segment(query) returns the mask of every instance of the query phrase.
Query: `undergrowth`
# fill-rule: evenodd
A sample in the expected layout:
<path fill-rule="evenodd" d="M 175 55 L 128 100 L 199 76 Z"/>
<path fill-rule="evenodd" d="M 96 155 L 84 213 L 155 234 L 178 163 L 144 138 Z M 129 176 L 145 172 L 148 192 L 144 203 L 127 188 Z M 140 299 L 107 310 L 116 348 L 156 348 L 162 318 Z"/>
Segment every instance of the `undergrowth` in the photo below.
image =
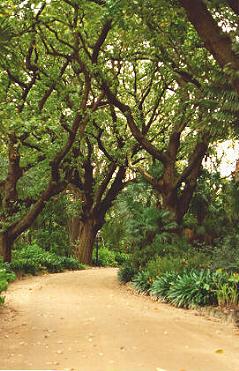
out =
<path fill-rule="evenodd" d="M 65 270 L 78 270 L 83 269 L 86 267 L 78 261 L 72 257 L 65 257 L 59 256 L 52 252 L 48 252 L 43 249 L 36 244 L 24 246 L 20 249 L 14 250 L 13 255 L 12 262 L 10 263 L 10 267 L 14 272 L 19 273 L 26 273 L 30 274 L 35 275 L 43 271 L 47 271 L 51 273 L 63 272 Z"/>

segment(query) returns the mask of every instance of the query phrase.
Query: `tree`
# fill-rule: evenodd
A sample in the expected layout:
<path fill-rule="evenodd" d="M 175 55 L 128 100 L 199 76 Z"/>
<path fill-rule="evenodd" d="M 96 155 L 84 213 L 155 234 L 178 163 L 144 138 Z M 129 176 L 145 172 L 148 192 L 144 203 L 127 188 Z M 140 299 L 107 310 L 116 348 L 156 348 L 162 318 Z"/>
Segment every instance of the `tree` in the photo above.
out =
<path fill-rule="evenodd" d="M 182 222 L 183 217 L 187 211 L 201 171 L 201 165 L 210 145 L 215 139 L 226 135 L 225 123 L 235 123 L 238 107 L 218 107 L 218 97 L 215 93 L 223 73 L 204 48 L 198 45 L 199 40 L 182 16 L 182 9 L 177 6 L 169 9 L 167 0 L 145 2 L 141 0 L 132 3 L 113 1 L 87 1 L 57 0 L 53 2 L 27 1 L 11 7 L 7 0 L 1 6 L 7 9 L 10 27 L 13 31 L 10 48 L 4 49 L 6 57 L 1 63 L 1 82 L 0 101 L 2 105 L 1 117 L 2 169 L 0 181 L 1 195 L 1 249 L 6 260 L 11 260 L 11 245 L 34 221 L 50 198 L 70 186 L 82 203 L 82 214 L 77 234 L 86 240 L 82 221 L 88 219 L 96 226 L 90 235 L 94 236 L 102 224 L 106 210 L 122 187 L 128 163 L 135 169 L 135 161 L 139 161 L 143 149 L 145 164 L 137 169 L 154 186 L 162 206 L 172 211 L 178 223 Z M 81 257 L 86 254 L 78 251 L 93 250 L 79 247 L 77 254 Z M 152 163 L 159 171 L 155 176 L 151 170 Z M 95 162 L 100 163 L 100 150 L 104 159 L 97 169 Z M 102 141 L 102 129 L 108 140 Z M 107 207 L 101 205 L 108 198 Z M 115 130 L 112 125 L 109 117 L 113 118 Z M 219 122 L 221 129 L 214 128 Z M 236 85 L 236 77 L 231 80 Z M 116 152 L 116 144 L 121 151 Z M 95 214 L 99 220 L 93 221 Z M 120 134 L 121 144 L 117 143 Z M 85 259 L 89 260 L 90 253 Z"/>
<path fill-rule="evenodd" d="M 105 222 L 105 217 L 106 213 L 110 208 L 114 200 L 126 184 L 125 179 L 128 162 L 127 156 L 129 145 L 127 149 L 127 138 L 120 135 L 121 129 L 113 107 L 110 107 L 111 115 L 109 116 L 106 108 L 93 118 L 93 126 L 87 130 L 83 145 L 78 147 L 74 146 L 72 163 L 69 166 L 68 180 L 70 187 L 68 194 L 73 203 L 73 215 L 69 222 L 70 239 L 73 246 L 74 255 L 83 263 L 87 264 L 91 263 L 93 248 L 97 232 L 101 229 Z M 110 117 L 112 122 L 110 124 Z"/>
<path fill-rule="evenodd" d="M 152 185 L 162 200 L 162 206 L 168 208 L 175 216 L 175 220 L 180 224 L 188 209 L 201 172 L 203 159 L 207 155 L 210 145 L 218 138 L 223 138 L 228 132 L 229 123 L 233 124 L 237 122 L 238 108 L 230 104 L 230 91 L 227 98 L 223 97 L 224 104 L 219 108 L 219 99 L 215 92 L 222 77 L 222 72 L 212 60 L 205 50 L 199 49 L 198 40 L 187 26 L 184 20 L 172 18 L 172 9 L 164 2 L 152 2 L 145 4 L 141 0 L 129 6 L 128 14 L 131 18 L 126 25 L 118 25 L 117 32 L 117 49 L 102 50 L 111 67 L 106 64 L 104 70 L 98 70 L 95 74 L 104 93 L 108 99 L 126 118 L 130 131 L 139 144 L 155 161 L 161 162 L 161 173 L 156 177 L 142 169 L 138 169 Z M 114 29 L 109 37 L 109 42 L 114 46 Z M 166 24 L 166 33 L 161 24 Z M 176 14 L 181 11 L 176 7 Z"/>
<path fill-rule="evenodd" d="M 239 81 L 238 77 L 239 65 L 239 58 L 237 53 L 238 43 L 236 38 L 237 34 L 234 27 L 237 27 L 237 17 L 239 14 L 239 6 L 237 0 L 219 1 L 212 2 L 212 6 L 207 5 L 204 1 L 200 0 L 193 1 L 187 0 L 179 0 L 179 2 L 185 10 L 189 20 L 194 26 L 199 36 L 204 43 L 205 48 L 210 52 L 218 63 L 224 70 L 226 73 L 227 77 L 237 92 L 239 94 Z M 223 29 L 219 22 L 221 13 L 223 16 L 224 20 L 228 21 L 226 30 Z M 225 13 L 225 7 L 229 7 L 232 11 L 231 13 Z"/>
<path fill-rule="evenodd" d="M 172 211 L 178 223 L 181 223 L 183 217 L 187 211 L 195 188 L 197 179 L 200 174 L 202 161 L 207 152 L 210 139 L 210 132 L 206 129 L 198 131 L 195 124 L 198 119 L 202 123 L 207 120 L 207 114 L 203 115 L 203 111 L 197 101 L 201 93 L 195 88 L 196 94 L 190 102 L 189 94 L 195 93 L 192 88 L 185 86 L 185 81 L 175 79 L 172 73 L 164 64 L 157 61 L 151 61 L 150 55 L 143 61 L 122 61 L 121 70 L 122 76 L 118 75 L 118 91 L 114 91 L 103 77 L 102 88 L 110 103 L 116 107 L 125 117 L 132 134 L 141 147 L 145 150 L 157 161 L 161 163 L 161 173 L 158 178 L 152 176 L 142 169 L 138 169 L 151 184 L 162 199 L 162 206 Z M 188 161 L 182 170 L 182 164 L 185 162 L 181 155 L 186 152 L 189 156 Z M 130 68 L 132 74 L 127 76 L 127 89 L 125 68 Z M 186 143 L 182 149 L 183 135 Z M 123 103 L 127 99 L 130 104 Z M 181 169 L 177 164 L 181 162 Z M 185 152 L 186 145 L 188 149 Z"/>
<path fill-rule="evenodd" d="M 1 228 L 0 249 L 5 261 L 10 261 L 12 246 L 15 240 L 25 231 L 29 228 L 50 198 L 65 189 L 67 182 L 65 175 L 67 159 L 70 155 L 76 138 L 80 142 L 83 135 L 91 113 L 96 111 L 100 107 L 103 96 L 95 86 L 82 61 L 85 57 L 84 41 L 80 32 L 76 32 L 90 15 L 87 2 L 84 9 L 75 4 L 65 2 L 37 3 L 32 6 L 31 2 L 16 7 L 9 17 L 15 35 L 12 46 L 14 50 L 15 59 L 11 60 L 8 54 L 0 72 L 1 84 L 1 102 L 2 106 L 1 117 L 1 150 L 3 155 L 0 187 L 1 191 Z M 101 46 L 99 42 L 98 31 L 91 28 L 88 22 L 88 31 L 83 27 L 84 37 L 90 37 L 93 45 L 91 52 L 94 59 L 100 51 Z M 103 10 L 97 13 L 95 20 L 100 28 Z M 63 20 L 58 14 L 64 14 Z"/>

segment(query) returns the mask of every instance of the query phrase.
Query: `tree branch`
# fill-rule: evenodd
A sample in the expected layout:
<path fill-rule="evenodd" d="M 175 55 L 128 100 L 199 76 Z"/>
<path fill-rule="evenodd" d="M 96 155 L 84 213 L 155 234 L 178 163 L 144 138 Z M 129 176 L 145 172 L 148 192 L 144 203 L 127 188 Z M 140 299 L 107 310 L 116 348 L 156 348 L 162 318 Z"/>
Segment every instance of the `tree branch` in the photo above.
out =
<path fill-rule="evenodd" d="M 123 113 L 126 118 L 127 122 L 132 134 L 134 137 L 147 152 L 160 161 L 164 164 L 168 161 L 168 159 L 166 155 L 163 151 L 159 151 L 153 144 L 148 141 L 138 128 L 133 117 L 132 111 L 131 110 L 129 106 L 121 102 L 117 97 L 110 89 L 106 83 L 107 82 L 103 82 L 102 84 L 102 88 L 110 103 L 114 105 L 116 107 Z"/>
<path fill-rule="evenodd" d="M 205 3 L 201 0 L 179 0 L 180 4 L 182 5 L 185 10 L 190 21 L 194 26 L 199 35 L 204 42 L 205 46 L 214 57 L 219 64 L 222 68 L 229 67 L 233 70 L 237 72 L 239 69 L 239 58 L 237 54 L 233 51 L 232 41 L 228 35 L 224 32 L 222 30 L 212 16 L 207 7 Z M 239 93 L 239 79 L 235 77 L 232 82 L 238 93 Z"/>
<path fill-rule="evenodd" d="M 96 64 L 97 62 L 100 50 L 105 41 L 110 30 L 112 26 L 112 19 L 108 19 L 110 20 L 107 20 L 103 27 L 99 37 L 96 42 L 93 48 L 92 61 L 93 64 Z"/>
<path fill-rule="evenodd" d="M 94 208 L 98 208 L 103 195 L 105 191 L 106 190 L 109 183 L 112 178 L 113 175 L 117 167 L 118 166 L 114 163 L 111 163 L 109 166 L 107 173 L 99 187 L 96 194 L 94 204 Z"/>

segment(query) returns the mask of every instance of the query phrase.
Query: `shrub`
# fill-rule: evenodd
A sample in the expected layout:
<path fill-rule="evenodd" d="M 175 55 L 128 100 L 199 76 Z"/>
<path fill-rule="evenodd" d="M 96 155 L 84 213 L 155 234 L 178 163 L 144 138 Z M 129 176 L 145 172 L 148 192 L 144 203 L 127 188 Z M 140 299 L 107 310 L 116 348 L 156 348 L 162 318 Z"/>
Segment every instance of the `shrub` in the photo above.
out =
<path fill-rule="evenodd" d="M 184 262 L 185 268 L 190 269 L 199 269 L 197 270 L 205 269 L 209 269 L 211 266 L 212 258 L 209 251 L 207 250 L 203 252 L 204 251 L 198 251 L 194 249 L 192 249 L 190 250 L 184 254 L 183 259 L 184 257 Z"/>
<path fill-rule="evenodd" d="M 150 289 L 151 283 L 152 285 L 152 280 L 150 276 L 149 272 L 145 271 L 141 271 L 143 272 L 139 272 L 136 276 L 135 275 L 132 281 L 134 286 L 138 292 L 148 293 Z"/>
<path fill-rule="evenodd" d="M 116 259 L 115 252 L 111 250 L 106 247 L 100 247 L 99 250 L 98 259 L 98 263 L 97 265 L 96 256 L 96 251 L 93 252 L 93 256 L 92 260 L 93 264 L 104 267 L 108 266 L 112 267 L 116 267 L 118 265 Z"/>
<path fill-rule="evenodd" d="M 0 264 L 0 300 L 0 304 L 4 303 L 4 298 L 5 297 L 1 296 L 1 293 L 7 289 L 8 285 L 8 283 L 14 280 L 15 280 L 16 277 L 14 273 L 13 272 L 9 272 L 7 268 L 6 267 L 5 269 L 3 264 Z"/>
<path fill-rule="evenodd" d="M 119 269 L 118 274 L 118 278 L 121 283 L 126 283 L 131 281 L 136 274 L 137 272 L 137 270 L 128 262 Z"/>
<path fill-rule="evenodd" d="M 220 284 L 218 286 L 217 292 L 217 296 L 218 304 L 221 305 L 225 306 L 237 305 L 239 301 L 239 274 L 235 273 L 232 274 L 231 274 L 227 277 L 227 281 L 225 283 L 225 279 L 221 280 Z M 219 271 L 218 275 L 223 273 Z"/>
<path fill-rule="evenodd" d="M 39 272 L 46 270 L 51 273 L 61 272 L 65 269 L 69 269 L 73 270 L 78 269 L 82 269 L 85 267 L 72 257 L 61 257 L 51 252 L 47 252 L 35 244 L 25 246 L 18 250 L 15 250 L 13 254 L 13 259 L 10 265 L 11 269 L 15 271 L 15 272 L 28 273 L 35 275 Z"/>
<path fill-rule="evenodd" d="M 170 257 L 158 257 L 157 259 L 149 261 L 145 269 L 150 275 L 152 279 L 155 279 L 156 277 L 161 275 L 167 272 L 178 272 L 182 271 L 185 267 L 185 263 L 184 259 L 175 257 L 168 256 Z"/>
<path fill-rule="evenodd" d="M 191 271 L 185 272 L 177 277 L 175 281 L 171 286 L 168 292 L 167 296 L 167 300 L 174 305 L 178 307 L 182 307 L 186 308 L 200 306 L 210 305 L 217 304 L 217 288 L 216 281 L 214 275 L 215 273 L 209 270 L 201 271 L 197 271 L 193 270 Z"/>
<path fill-rule="evenodd" d="M 218 269 L 216 268 L 221 268 L 229 272 L 239 272 L 239 248 L 238 250 L 239 242 L 239 234 L 234 234 L 236 235 L 227 236 L 220 242 L 214 250 L 213 255 L 213 268 Z"/>
<path fill-rule="evenodd" d="M 130 255 L 126 253 L 122 252 L 115 252 L 115 259 L 116 263 L 120 266 L 124 264 L 130 260 Z"/>
<path fill-rule="evenodd" d="M 35 275 L 43 269 L 43 268 L 37 261 L 33 260 L 29 260 L 26 258 L 14 258 L 10 265 L 12 270 L 17 273 L 25 273 Z"/>
<path fill-rule="evenodd" d="M 152 280 L 159 276 L 167 272 L 174 272 L 179 273 L 185 270 L 196 269 L 205 269 L 210 266 L 211 258 L 206 254 L 201 252 L 193 251 L 189 251 L 184 253 L 180 256 L 176 257 L 177 256 L 167 256 L 159 257 L 154 260 L 150 260 L 147 265 L 145 269 L 147 271 L 150 273 Z"/>
<path fill-rule="evenodd" d="M 41 264 L 44 270 L 45 267 L 47 271 L 51 273 L 58 273 L 64 271 L 64 267 L 62 259 L 58 256 L 52 253 L 47 253 L 46 255 L 42 257 Z"/>
<path fill-rule="evenodd" d="M 152 285 L 150 290 L 150 294 L 171 303 L 176 306 L 185 308 L 209 305 L 234 305 L 238 304 L 239 298 L 239 274 L 229 274 L 221 270 L 219 271 L 212 271 L 208 270 L 186 270 L 178 274 L 174 272 L 168 272 L 157 278 Z"/>
<path fill-rule="evenodd" d="M 72 257 L 61 257 L 61 259 L 64 269 L 71 270 L 81 270 L 86 269 L 86 265 L 83 264 L 79 262 L 79 261 Z"/>
<path fill-rule="evenodd" d="M 167 299 L 168 293 L 170 289 L 172 284 L 173 284 L 178 276 L 179 275 L 175 272 L 166 272 L 166 273 L 156 279 L 153 283 L 150 289 L 150 294 L 155 297 L 160 298 L 166 301 Z"/>

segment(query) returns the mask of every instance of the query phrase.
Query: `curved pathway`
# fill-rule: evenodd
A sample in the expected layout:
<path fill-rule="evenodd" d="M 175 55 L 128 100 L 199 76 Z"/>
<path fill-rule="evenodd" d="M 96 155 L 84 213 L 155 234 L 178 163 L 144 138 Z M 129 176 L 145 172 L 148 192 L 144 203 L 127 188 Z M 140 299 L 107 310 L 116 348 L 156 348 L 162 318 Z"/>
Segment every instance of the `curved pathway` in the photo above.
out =
<path fill-rule="evenodd" d="M 0 334 L 1 338 L 0 351 L 0 369 L 41 370 L 116 371 L 239 371 L 239 333 L 230 325 L 198 316 L 192 311 L 185 311 L 155 302 L 146 297 L 135 295 L 128 289 L 119 285 L 116 277 L 117 269 L 107 268 L 32 277 L 12 283 L 7 293 L 6 306 L 0 310 Z"/>

